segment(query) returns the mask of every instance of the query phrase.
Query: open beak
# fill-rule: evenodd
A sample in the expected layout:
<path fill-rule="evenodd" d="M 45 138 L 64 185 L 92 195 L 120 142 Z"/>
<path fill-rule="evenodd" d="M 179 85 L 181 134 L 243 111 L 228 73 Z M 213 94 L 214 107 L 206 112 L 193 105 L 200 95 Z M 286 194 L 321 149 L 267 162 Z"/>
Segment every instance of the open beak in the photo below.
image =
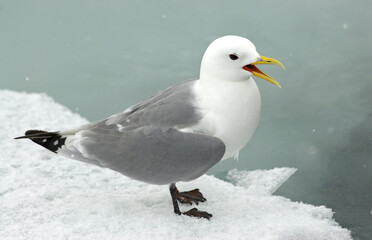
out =
<path fill-rule="evenodd" d="M 244 66 L 243 69 L 252 73 L 254 77 L 255 76 L 261 78 L 268 81 L 273 84 L 281 88 L 280 84 L 273 78 L 260 70 L 254 65 L 261 64 L 272 64 L 281 66 L 284 70 L 285 69 L 284 65 L 279 61 L 275 59 L 267 57 L 261 56 L 261 60 Z"/>

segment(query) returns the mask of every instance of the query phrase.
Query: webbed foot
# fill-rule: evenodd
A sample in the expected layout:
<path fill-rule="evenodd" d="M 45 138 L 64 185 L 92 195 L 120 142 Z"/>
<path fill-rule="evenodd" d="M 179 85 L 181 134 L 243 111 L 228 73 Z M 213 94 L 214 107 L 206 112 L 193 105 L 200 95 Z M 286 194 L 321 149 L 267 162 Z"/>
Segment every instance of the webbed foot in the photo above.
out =
<path fill-rule="evenodd" d="M 177 192 L 176 195 L 177 200 L 181 203 L 186 203 L 191 205 L 192 203 L 199 204 L 199 202 L 205 202 L 206 200 L 202 194 L 199 190 L 200 189 L 194 189 L 194 190 L 183 192 Z"/>
<path fill-rule="evenodd" d="M 174 209 L 174 213 L 178 215 L 184 215 L 192 217 L 203 218 L 205 218 L 209 220 L 212 216 L 213 215 L 207 212 L 201 211 L 200 212 L 197 208 L 193 208 L 185 212 L 181 212 L 178 205 L 178 202 L 192 204 L 193 202 L 197 204 L 201 202 L 207 201 L 206 200 L 203 196 L 198 189 L 186 192 L 179 192 L 174 183 L 170 185 L 170 192 L 172 199 Z"/>
<path fill-rule="evenodd" d="M 205 218 L 209 220 L 213 215 L 209 213 L 204 211 L 200 211 L 196 208 L 193 208 L 188 211 L 181 214 L 186 215 L 192 217 Z"/>

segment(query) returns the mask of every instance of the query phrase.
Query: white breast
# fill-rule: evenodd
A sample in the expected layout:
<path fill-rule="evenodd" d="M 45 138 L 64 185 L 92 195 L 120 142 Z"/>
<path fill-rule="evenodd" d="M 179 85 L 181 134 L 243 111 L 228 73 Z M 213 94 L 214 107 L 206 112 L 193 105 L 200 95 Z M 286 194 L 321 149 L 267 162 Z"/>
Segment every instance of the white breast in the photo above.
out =
<path fill-rule="evenodd" d="M 192 131 L 206 133 L 219 138 L 226 144 L 226 151 L 223 160 L 238 155 L 239 151 L 246 145 L 254 132 L 257 126 L 260 117 L 261 105 L 260 93 L 256 84 L 252 78 L 248 79 L 250 80 L 237 82 L 221 81 L 197 81 L 194 89 L 195 93 L 198 97 L 197 104 L 201 109 L 204 116 L 198 125 L 192 127 Z"/>

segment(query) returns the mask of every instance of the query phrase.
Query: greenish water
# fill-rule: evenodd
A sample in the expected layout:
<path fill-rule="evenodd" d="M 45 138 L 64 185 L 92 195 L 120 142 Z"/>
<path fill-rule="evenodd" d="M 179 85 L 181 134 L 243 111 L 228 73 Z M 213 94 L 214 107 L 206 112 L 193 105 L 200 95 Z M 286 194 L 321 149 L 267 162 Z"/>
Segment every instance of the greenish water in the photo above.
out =
<path fill-rule="evenodd" d="M 228 34 L 240 35 L 250 39 L 262 55 L 277 58 L 285 64 L 286 71 L 268 66 L 261 69 L 278 79 L 283 88 L 278 88 L 260 79 L 256 79 L 261 91 L 263 106 L 261 122 L 249 145 L 241 152 L 239 161 L 227 160 L 214 167 L 210 172 L 223 178 L 225 172 L 232 168 L 247 169 L 269 168 L 285 166 L 298 168 L 297 172 L 277 193 L 295 200 L 317 205 L 325 205 L 333 209 L 336 219 L 342 226 L 352 230 L 355 239 L 370 239 L 372 234 L 372 36 L 371 1 L 349 1 L 345 0 L 313 1 L 172 1 L 10 1 L 2 0 L 0 4 L 0 88 L 31 92 L 43 92 L 92 121 L 101 119 L 118 112 L 150 96 L 156 91 L 183 80 L 198 76 L 201 57 L 209 43 L 216 38 Z"/>

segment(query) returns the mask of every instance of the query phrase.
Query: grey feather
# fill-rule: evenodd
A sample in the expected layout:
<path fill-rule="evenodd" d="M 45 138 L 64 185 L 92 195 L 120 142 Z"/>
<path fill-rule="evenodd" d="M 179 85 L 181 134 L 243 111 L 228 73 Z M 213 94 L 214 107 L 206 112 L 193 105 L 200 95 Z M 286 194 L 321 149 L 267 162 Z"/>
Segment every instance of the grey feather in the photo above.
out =
<path fill-rule="evenodd" d="M 134 124 L 145 125 L 170 126 L 181 126 L 196 124 L 202 117 L 194 105 L 194 96 L 192 92 L 192 88 L 196 80 L 188 80 L 190 81 L 185 81 L 159 92 L 159 93 L 148 99 L 138 104 L 131 107 L 122 113 L 113 116 L 107 119 L 105 123 L 109 125 L 110 124 L 117 123 L 125 126 Z"/>
<path fill-rule="evenodd" d="M 195 125 L 203 117 L 201 112 L 194 106 L 195 100 L 192 91 L 194 81 L 186 81 L 160 92 L 156 95 L 136 105 L 121 113 L 99 122 L 85 126 L 73 132 L 69 131 L 63 133 L 74 134 L 67 137 L 66 144 L 58 153 L 82 161 L 91 163 L 114 170 L 134 179 L 154 184 L 167 184 L 176 182 L 193 180 L 203 174 L 223 157 L 225 150 L 225 145 L 219 138 L 199 133 L 187 133 L 176 130 L 177 128 Z"/>
<path fill-rule="evenodd" d="M 202 134 L 188 133 L 184 133 L 169 127 L 148 126 L 144 126 L 139 128 L 123 132 L 119 132 L 114 128 L 107 134 L 96 133 L 96 130 L 86 130 L 81 134 L 95 140 L 93 141 L 87 141 L 84 146 L 89 158 L 97 161 L 98 165 L 112 169 L 132 178 L 146 182 L 156 184 L 167 184 L 180 181 L 186 181 L 194 179 L 202 175 L 211 167 L 221 160 L 225 150 L 225 147 L 222 141 L 214 137 Z"/>

